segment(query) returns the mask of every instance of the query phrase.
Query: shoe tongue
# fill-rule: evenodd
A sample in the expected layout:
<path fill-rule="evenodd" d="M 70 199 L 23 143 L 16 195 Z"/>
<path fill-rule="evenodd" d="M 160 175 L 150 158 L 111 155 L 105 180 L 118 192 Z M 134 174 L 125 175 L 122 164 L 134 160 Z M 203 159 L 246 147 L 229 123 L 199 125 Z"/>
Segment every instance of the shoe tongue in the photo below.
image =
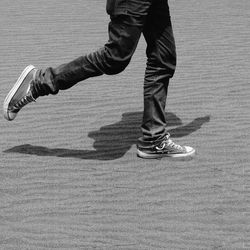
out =
<path fill-rule="evenodd" d="M 28 86 L 26 94 L 28 94 L 29 93 L 31 88 L 30 83 L 29 86 Z"/>
<path fill-rule="evenodd" d="M 167 140 L 170 138 L 170 134 L 168 132 L 165 137 Z"/>
<path fill-rule="evenodd" d="M 39 94 L 38 96 L 38 92 L 35 87 L 34 82 L 33 80 L 32 83 L 30 85 L 30 90 L 29 88 L 30 93 L 34 100 L 38 98 Z"/>
<path fill-rule="evenodd" d="M 169 139 L 165 141 L 166 145 L 171 145 L 172 144 L 172 140 L 170 139 Z"/>

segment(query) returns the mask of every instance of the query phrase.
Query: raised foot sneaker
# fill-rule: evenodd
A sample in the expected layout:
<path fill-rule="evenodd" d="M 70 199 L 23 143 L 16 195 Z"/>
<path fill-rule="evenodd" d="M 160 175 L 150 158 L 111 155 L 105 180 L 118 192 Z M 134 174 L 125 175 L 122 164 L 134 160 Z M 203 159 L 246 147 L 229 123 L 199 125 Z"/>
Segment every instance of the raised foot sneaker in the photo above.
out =
<path fill-rule="evenodd" d="M 37 70 L 33 65 L 28 65 L 23 71 L 13 87 L 5 98 L 3 107 L 4 115 L 5 119 L 10 120 L 8 121 L 14 120 L 17 115 L 17 114 L 21 109 L 22 108 L 29 103 L 35 101 L 35 98 L 33 97 L 31 89 L 34 76 Z"/>
<path fill-rule="evenodd" d="M 142 158 L 151 159 L 166 157 L 184 157 L 193 156 L 195 152 L 195 149 L 189 146 L 181 146 L 175 143 L 170 139 L 170 135 L 168 134 L 162 142 L 158 145 L 156 145 L 150 148 L 141 148 L 138 144 L 137 147 L 137 155 Z"/>

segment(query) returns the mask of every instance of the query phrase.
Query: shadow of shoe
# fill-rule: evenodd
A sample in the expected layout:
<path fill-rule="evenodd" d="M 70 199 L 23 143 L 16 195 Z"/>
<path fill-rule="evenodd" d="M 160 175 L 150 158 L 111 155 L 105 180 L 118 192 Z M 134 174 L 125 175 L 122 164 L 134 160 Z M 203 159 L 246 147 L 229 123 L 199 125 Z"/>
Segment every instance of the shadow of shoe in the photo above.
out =
<path fill-rule="evenodd" d="M 137 140 L 141 135 L 140 127 L 142 118 L 142 112 L 130 112 L 122 114 L 122 118 L 119 122 L 101 127 L 99 130 L 90 132 L 88 136 L 94 140 L 93 146 L 95 150 L 77 150 L 62 148 L 49 148 L 40 146 L 36 146 L 28 144 L 20 145 L 6 150 L 5 153 L 17 153 L 44 156 L 51 156 L 95 160 L 114 160 L 120 158 L 125 155 L 134 144 L 136 144 Z M 186 136 L 195 131 L 201 128 L 202 125 L 210 120 L 209 116 L 197 118 L 187 125 L 182 125 L 181 119 L 172 113 L 167 113 L 168 126 L 180 126 L 169 131 L 172 137 L 181 137 Z"/>

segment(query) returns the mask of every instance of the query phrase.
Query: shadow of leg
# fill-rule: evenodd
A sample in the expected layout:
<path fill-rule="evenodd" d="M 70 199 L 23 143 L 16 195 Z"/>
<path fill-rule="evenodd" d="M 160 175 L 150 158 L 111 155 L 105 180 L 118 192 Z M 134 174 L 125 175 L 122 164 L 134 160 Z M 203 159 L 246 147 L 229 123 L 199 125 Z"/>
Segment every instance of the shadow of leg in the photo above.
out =
<path fill-rule="evenodd" d="M 171 129 L 168 131 L 171 135 L 171 137 L 175 137 L 176 138 L 180 137 L 184 137 L 200 129 L 204 123 L 206 123 L 210 121 L 210 116 L 203 116 L 205 117 L 200 117 L 195 119 L 191 122 L 190 123 L 183 126 L 178 127 L 173 129 Z"/>

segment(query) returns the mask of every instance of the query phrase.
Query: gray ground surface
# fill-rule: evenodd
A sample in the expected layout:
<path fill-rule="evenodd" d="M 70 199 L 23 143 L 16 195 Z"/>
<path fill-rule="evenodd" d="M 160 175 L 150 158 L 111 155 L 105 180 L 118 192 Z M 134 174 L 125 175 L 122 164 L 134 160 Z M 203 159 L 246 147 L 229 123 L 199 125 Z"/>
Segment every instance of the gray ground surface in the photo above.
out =
<path fill-rule="evenodd" d="M 130 250 L 163 249 L 250 249 L 249 229 L 250 165 L 249 143 L 250 108 L 249 97 L 250 40 L 249 17 L 250 0 L 214 0 L 204 1 L 192 0 L 170 1 L 171 11 L 178 52 L 178 67 L 170 87 L 166 110 L 169 122 L 169 129 L 175 141 L 195 147 L 198 155 L 192 160 L 179 161 L 166 159 L 148 161 L 137 158 L 135 144 L 138 136 L 143 102 L 142 92 L 145 63 L 145 41 L 141 40 L 131 64 L 121 75 L 111 77 L 104 76 L 87 80 L 55 96 L 38 99 L 37 103 L 25 107 L 13 123 L 0 119 L 0 249 L 91 249 L 126 249 Z M 25 66 L 31 63 L 38 67 L 53 66 L 63 63 L 99 47 L 107 40 L 107 28 L 108 18 L 105 13 L 105 4 L 97 0 L 54 1 L 13 1 L 1 0 L 0 5 L 0 73 L 1 85 L 0 98 L 1 102 Z"/>

